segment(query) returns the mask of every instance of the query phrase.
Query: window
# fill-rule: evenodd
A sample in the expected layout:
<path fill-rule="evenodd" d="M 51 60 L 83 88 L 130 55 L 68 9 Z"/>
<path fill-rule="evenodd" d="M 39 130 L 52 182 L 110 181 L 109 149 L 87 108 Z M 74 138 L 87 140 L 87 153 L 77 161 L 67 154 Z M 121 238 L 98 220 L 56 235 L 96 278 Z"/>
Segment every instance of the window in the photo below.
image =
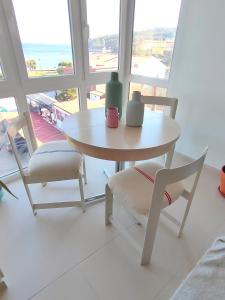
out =
<path fill-rule="evenodd" d="M 105 106 L 105 91 L 106 85 L 104 84 L 99 84 L 97 85 L 93 85 L 88 87 L 87 98 L 87 105 L 88 109 L 103 107 Z"/>
<path fill-rule="evenodd" d="M 74 88 L 69 88 L 71 89 L 60 90 L 27 95 L 27 100 L 29 107 L 33 128 L 36 139 L 38 145 L 48 142 L 56 140 L 65 140 L 66 138 L 64 134 L 62 133 L 61 128 L 63 120 L 69 115 L 79 111 L 78 89 Z"/>
<path fill-rule="evenodd" d="M 90 31 L 88 44 L 89 48 L 89 68 L 90 72 L 95 72 L 115 70 L 118 69 L 118 65 L 119 33 L 119 24 L 120 0 L 94 0 L 87 0 L 87 19 L 89 26 Z"/>
<path fill-rule="evenodd" d="M 0 35 L 1 52 L 0 69 L 0 98 L 5 97 L 0 109 L 5 113 L 10 102 L 14 107 L 12 112 L 17 112 L 14 98 L 5 98 L 12 94 L 16 99 L 19 111 L 25 111 L 29 108 L 35 135 L 39 144 L 58 139 L 65 139 L 61 131 L 62 123 L 68 114 L 78 112 L 81 106 L 82 110 L 96 108 L 105 106 L 105 88 L 110 72 L 119 70 L 120 76 L 123 83 L 124 95 L 128 94 L 128 87 L 130 81 L 130 99 L 133 90 L 139 90 L 144 95 L 166 95 L 166 88 L 170 69 L 181 0 L 139 0 L 131 1 L 109 0 L 57 0 L 14 0 L 10 1 L 2 1 L 0 5 L 0 14 L 6 17 L 1 19 L 1 30 L 3 34 Z M 0 123 L 4 125 L 3 121 L 6 117 L 1 115 Z M 4 131 L 2 128 L 1 137 L 4 141 Z M 132 17 L 134 13 L 134 24 L 132 24 Z M 26 63 L 25 75 L 23 69 Z M 1 149 L 7 150 L 5 146 Z M 6 140 L 4 145 L 8 145 Z"/>
<path fill-rule="evenodd" d="M 14 98 L 1 98 L 0 101 L 0 163 L 1 167 L 0 176 L 4 176 L 16 171 L 18 169 L 12 150 L 11 146 L 6 133 L 6 129 L 8 124 L 10 124 L 11 120 L 18 115 L 16 104 Z M 29 157 L 28 149 L 26 141 L 24 137 L 23 131 L 20 131 L 15 138 L 14 141 L 23 166 L 26 166 L 28 161 Z"/>
<path fill-rule="evenodd" d="M 135 14 L 133 36 L 132 63 L 131 72 L 134 74 L 150 77 L 167 79 L 169 75 L 175 38 L 181 0 L 136 0 L 135 9 Z"/>
<path fill-rule="evenodd" d="M 154 86 L 146 85 L 147 84 L 134 83 L 130 83 L 129 98 L 130 100 L 132 97 L 133 90 L 134 91 L 139 91 L 144 96 L 160 96 L 165 97 L 166 95 L 166 88 L 162 88 Z M 165 109 L 161 106 L 157 105 L 146 105 L 145 107 L 155 111 L 162 111 Z"/>
<path fill-rule="evenodd" d="M 52 76 L 74 74 L 74 69 L 70 32 L 70 26 L 67 0 L 60 0 L 56 1 L 46 0 L 13 0 L 16 17 L 24 54 L 28 75 L 30 77 Z"/>

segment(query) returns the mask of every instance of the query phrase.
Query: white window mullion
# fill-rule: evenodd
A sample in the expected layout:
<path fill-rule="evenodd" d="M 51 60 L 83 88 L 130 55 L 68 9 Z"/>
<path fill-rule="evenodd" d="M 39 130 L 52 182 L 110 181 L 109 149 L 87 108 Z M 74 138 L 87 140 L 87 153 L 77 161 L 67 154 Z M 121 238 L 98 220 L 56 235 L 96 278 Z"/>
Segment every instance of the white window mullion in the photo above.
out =
<path fill-rule="evenodd" d="M 2 67 L 3 68 L 4 80 L 0 82 L 0 96 L 1 98 L 8 97 L 12 96 L 18 89 L 18 87 L 19 83 L 17 74 L 18 70 L 16 66 L 16 62 L 11 41 L 10 35 L 8 30 L 7 21 L 4 12 L 4 7 L 2 2 L 0 2 L 0 55 Z"/>
<path fill-rule="evenodd" d="M 167 96 L 171 96 L 171 91 L 172 83 L 174 83 L 175 82 L 174 77 L 176 70 L 175 60 L 175 56 L 177 51 L 177 40 L 181 33 L 181 20 L 185 19 L 186 9 L 185 5 L 187 4 L 186 2 L 181 0 L 181 4 L 180 9 L 177 26 L 176 34 L 174 42 L 174 47 L 171 61 L 171 65 L 169 75 L 168 81 Z"/>
<path fill-rule="evenodd" d="M 83 56 L 84 74 L 84 80 L 86 80 L 88 78 L 89 74 L 89 52 L 88 47 L 89 31 L 89 27 L 87 19 L 87 5 L 86 0 L 80 0 L 80 13 L 81 21 L 80 19 L 81 25 L 82 36 Z"/>
<path fill-rule="evenodd" d="M 27 73 L 25 61 L 21 42 L 17 25 L 16 18 L 13 5 L 12 0 L 4 0 L 2 1 L 5 15 L 7 19 L 8 28 L 10 33 L 11 41 L 13 47 L 14 53 L 18 67 L 19 76 L 22 83 L 26 82 L 28 78 Z"/>
<path fill-rule="evenodd" d="M 50 91 L 63 89 L 67 89 L 75 87 L 79 87 L 81 83 L 80 79 L 73 75 L 69 75 L 65 76 L 66 75 L 62 76 L 52 77 L 48 77 L 30 78 L 24 85 L 24 92 L 27 94 Z"/>
<path fill-rule="evenodd" d="M 83 111 L 87 110 L 87 86 L 85 81 L 83 81 L 79 89 L 79 94 L 80 106 L 80 110 Z"/>
<path fill-rule="evenodd" d="M 88 41 L 86 37 L 88 30 L 86 11 L 86 1 L 74 0 L 76 1 L 69 0 L 69 5 L 71 28 L 71 33 L 73 46 L 75 51 L 74 51 L 73 55 L 75 55 L 76 67 L 76 78 L 79 82 L 78 86 L 79 88 L 79 101 L 81 110 L 86 110 L 87 108 L 86 85 L 86 81 L 89 61 L 88 60 Z"/>
<path fill-rule="evenodd" d="M 15 49 L 14 40 L 18 39 L 17 32 L 11 31 L 12 27 L 11 25 L 15 23 L 15 17 L 13 9 L 12 2 L 3 0 L 0 9 L 0 16 L 2 28 L 2 32 L 1 39 L 5 42 L 3 51 L 5 51 L 2 58 L 4 62 L 6 77 L 5 85 L 5 89 L 6 95 L 1 94 L 2 97 L 13 96 L 15 97 L 16 102 L 19 112 L 27 111 L 28 109 L 21 78 L 20 67 L 17 60 L 16 54 L 19 49 Z"/>
<path fill-rule="evenodd" d="M 7 19 L 4 17 L 11 15 L 13 20 L 13 14 L 10 10 L 12 6 L 7 7 L 7 14 L 4 14 L 4 10 L 5 6 L 0 3 L 0 13 L 1 29 L 0 42 L 4 41 L 4 46 L 1 42 L 1 48 L 2 59 L 4 62 L 4 68 L 6 75 L 6 79 L 3 86 L 0 85 L 0 97 L 3 98 L 10 97 L 14 97 L 19 114 L 20 113 L 28 110 L 28 104 L 27 106 L 26 96 L 23 89 L 20 77 L 19 67 L 16 60 L 15 53 L 13 50 L 14 45 L 12 41 L 13 39 L 12 33 L 9 29 L 10 27 L 8 22 L 15 22 L 12 20 Z M 28 130 L 23 131 L 26 136 L 29 150 L 33 149 L 32 148 L 32 142 L 34 139 L 34 135 L 33 128 L 29 126 Z"/>
<path fill-rule="evenodd" d="M 27 76 L 25 76 L 26 72 L 26 68 L 25 64 L 19 62 L 20 58 L 23 62 L 24 61 L 22 49 L 16 23 L 15 16 L 11 0 L 10 2 L 4 1 L 2 8 L 0 3 L 0 18 L 3 23 L 3 30 L 7 37 L 6 43 L 7 53 L 1 58 L 5 61 L 6 71 L 6 79 L 5 83 L 8 88 L 5 92 L 9 92 L 2 95 L 0 92 L 0 96 L 4 98 L 8 96 L 15 98 L 17 108 L 19 113 L 21 113 L 29 110 L 26 97 L 26 83 L 28 80 Z M 25 128 L 24 131 L 29 151 L 31 152 L 34 147 L 35 135 L 32 127 L 29 123 L 26 130 Z M 5 91 L 1 89 L 1 93 Z M 1 15 L 2 11 L 3 15 Z"/>
<path fill-rule="evenodd" d="M 75 76 L 77 81 L 79 81 L 83 80 L 84 76 L 83 57 L 82 59 L 83 53 L 81 25 L 80 7 L 80 3 L 79 0 L 69 0 L 68 3 L 70 20 L 71 40 L 73 51 L 73 60 L 75 63 Z"/>
<path fill-rule="evenodd" d="M 132 53 L 133 30 L 134 13 L 135 5 L 135 0 L 121 0 L 120 11 L 120 48 L 119 69 L 122 77 L 126 77 L 130 74 L 130 70 Z"/>
<path fill-rule="evenodd" d="M 132 54 L 133 29 L 134 14 L 135 4 L 135 0 L 121 0 L 120 9 L 120 36 L 119 59 L 119 69 L 120 77 L 123 83 L 123 105 L 126 106 L 127 101 L 128 97 L 129 89 L 130 70 Z"/>
<path fill-rule="evenodd" d="M 96 84 L 105 83 L 110 79 L 110 76 L 111 72 L 101 72 L 97 73 L 90 73 L 87 78 L 86 81 L 87 85 L 90 85 L 96 83 Z"/>

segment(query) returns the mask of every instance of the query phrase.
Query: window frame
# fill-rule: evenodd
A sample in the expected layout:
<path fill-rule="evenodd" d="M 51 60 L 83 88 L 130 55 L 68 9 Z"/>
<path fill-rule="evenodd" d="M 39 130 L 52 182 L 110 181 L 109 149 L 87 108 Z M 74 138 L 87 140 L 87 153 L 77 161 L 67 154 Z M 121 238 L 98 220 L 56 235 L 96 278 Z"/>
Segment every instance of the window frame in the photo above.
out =
<path fill-rule="evenodd" d="M 89 72 L 89 62 L 88 39 L 89 27 L 87 21 L 87 5 L 86 0 L 68 0 L 68 9 L 70 21 L 70 26 L 72 53 L 75 70 L 74 74 L 68 75 L 60 75 L 53 77 L 37 77 L 29 78 L 27 74 L 27 70 L 14 9 L 13 4 L 13 0 L 2 0 L 0 3 L 0 55 L 5 79 L 0 82 L 0 98 L 14 97 L 19 113 L 29 110 L 27 102 L 26 95 L 47 91 L 71 88 L 77 88 L 79 97 L 80 111 L 87 110 L 87 90 L 90 85 L 106 84 L 110 77 L 110 71 L 104 72 Z M 167 89 L 173 64 L 173 59 L 176 42 L 176 35 L 175 37 L 174 46 L 169 76 L 168 79 L 149 78 L 144 76 L 131 74 L 132 51 L 135 8 L 135 0 L 120 0 L 119 38 L 118 67 L 119 78 L 123 83 L 123 105 L 125 110 L 128 99 L 130 82 L 145 83 L 143 84 L 153 85 Z M 28 143 L 35 137 L 31 128 L 27 134 Z M 177 29 L 179 25 L 179 18 L 178 22 Z"/>

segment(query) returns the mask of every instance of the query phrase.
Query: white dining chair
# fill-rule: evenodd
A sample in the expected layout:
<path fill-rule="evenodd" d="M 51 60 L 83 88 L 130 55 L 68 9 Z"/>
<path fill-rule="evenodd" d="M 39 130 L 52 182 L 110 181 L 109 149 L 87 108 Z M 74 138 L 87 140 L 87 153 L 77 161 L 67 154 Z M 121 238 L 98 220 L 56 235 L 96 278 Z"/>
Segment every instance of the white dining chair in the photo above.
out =
<path fill-rule="evenodd" d="M 175 119 L 176 113 L 177 108 L 178 100 L 177 98 L 168 97 L 154 96 L 143 96 L 142 94 L 141 98 L 141 102 L 145 104 L 146 105 L 153 105 L 152 109 L 153 111 L 156 105 L 157 105 L 170 108 L 169 109 L 169 117 L 173 119 Z"/>
<path fill-rule="evenodd" d="M 147 221 L 144 244 L 141 257 L 141 265 L 149 264 L 151 257 L 161 209 L 162 210 L 175 202 L 178 198 L 182 197 L 186 199 L 187 201 L 186 209 L 181 223 L 164 211 L 165 216 L 174 223 L 180 227 L 179 230 L 178 237 L 181 236 L 184 226 L 192 201 L 203 165 L 207 151 L 207 147 L 200 158 L 186 165 L 172 169 L 166 169 L 154 162 L 148 162 L 125 170 L 117 173 L 110 178 L 106 187 L 105 221 L 105 225 L 109 225 L 113 220 L 112 216 L 113 208 L 113 199 L 119 200 L 130 212 L 134 213 L 134 217 L 142 222 L 144 216 Z M 184 183 L 181 181 L 193 175 L 195 175 L 191 189 L 186 189 Z"/>
<path fill-rule="evenodd" d="M 64 207 L 81 206 L 83 211 L 85 211 L 85 204 L 82 179 L 83 177 L 86 184 L 86 177 L 85 166 L 82 154 L 69 145 L 67 141 L 56 141 L 48 142 L 38 147 L 36 141 L 32 139 L 31 143 L 32 153 L 30 153 L 30 158 L 27 169 L 24 169 L 20 160 L 15 142 L 15 138 L 19 132 L 23 134 L 21 130 L 25 129 L 29 130 L 31 124 L 31 120 L 28 112 L 25 112 L 11 122 L 7 129 L 7 134 L 19 169 L 26 192 L 34 214 L 36 216 L 36 210 L 41 209 L 57 208 Z M 42 183 L 43 187 L 48 182 L 67 180 L 70 180 L 73 179 L 78 179 L 81 200 L 76 201 L 41 203 L 33 203 L 31 193 L 28 185 L 34 183 Z"/>
<path fill-rule="evenodd" d="M 145 104 L 146 105 L 151 105 L 151 110 L 155 110 L 155 106 L 157 105 L 162 106 L 166 109 L 168 106 L 169 110 L 169 117 L 173 119 L 175 119 L 178 101 L 178 100 L 179 99 L 170 97 L 152 96 L 145 96 L 141 95 L 141 102 Z M 175 145 L 174 146 L 172 150 L 165 156 L 164 157 L 165 162 L 167 162 L 167 166 L 165 167 L 170 167 L 170 166 L 173 156 Z M 134 166 L 136 162 L 135 161 L 131 161 L 130 163 L 129 161 L 129 166 Z"/>

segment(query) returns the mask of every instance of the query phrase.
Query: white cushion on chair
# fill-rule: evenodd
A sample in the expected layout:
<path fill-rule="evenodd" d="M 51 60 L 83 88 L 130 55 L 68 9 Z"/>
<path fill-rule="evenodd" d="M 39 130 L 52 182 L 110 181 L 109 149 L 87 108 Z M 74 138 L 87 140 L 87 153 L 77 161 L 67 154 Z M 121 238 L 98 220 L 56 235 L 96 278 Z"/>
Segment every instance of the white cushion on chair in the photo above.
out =
<path fill-rule="evenodd" d="M 33 153 L 29 163 L 28 170 L 31 181 L 35 181 L 40 182 L 40 180 L 44 182 L 62 180 L 77 178 L 81 164 L 82 160 L 82 155 L 71 146 L 69 145 L 67 141 L 55 141 L 46 143 L 41 146 Z"/>
<path fill-rule="evenodd" d="M 154 184 L 136 169 L 133 167 L 117 173 L 110 178 L 108 184 L 113 194 L 117 199 L 122 201 L 131 208 L 138 212 L 139 214 L 146 215 L 148 214 L 151 202 L 153 191 Z M 164 167 L 156 163 L 149 162 L 134 166 L 143 171 L 147 176 L 147 174 L 154 178 L 157 171 Z M 184 190 L 182 182 L 176 182 L 166 187 L 166 190 L 169 194 L 172 202 L 178 199 Z M 169 205 L 168 199 L 164 193 L 162 208 Z"/>

